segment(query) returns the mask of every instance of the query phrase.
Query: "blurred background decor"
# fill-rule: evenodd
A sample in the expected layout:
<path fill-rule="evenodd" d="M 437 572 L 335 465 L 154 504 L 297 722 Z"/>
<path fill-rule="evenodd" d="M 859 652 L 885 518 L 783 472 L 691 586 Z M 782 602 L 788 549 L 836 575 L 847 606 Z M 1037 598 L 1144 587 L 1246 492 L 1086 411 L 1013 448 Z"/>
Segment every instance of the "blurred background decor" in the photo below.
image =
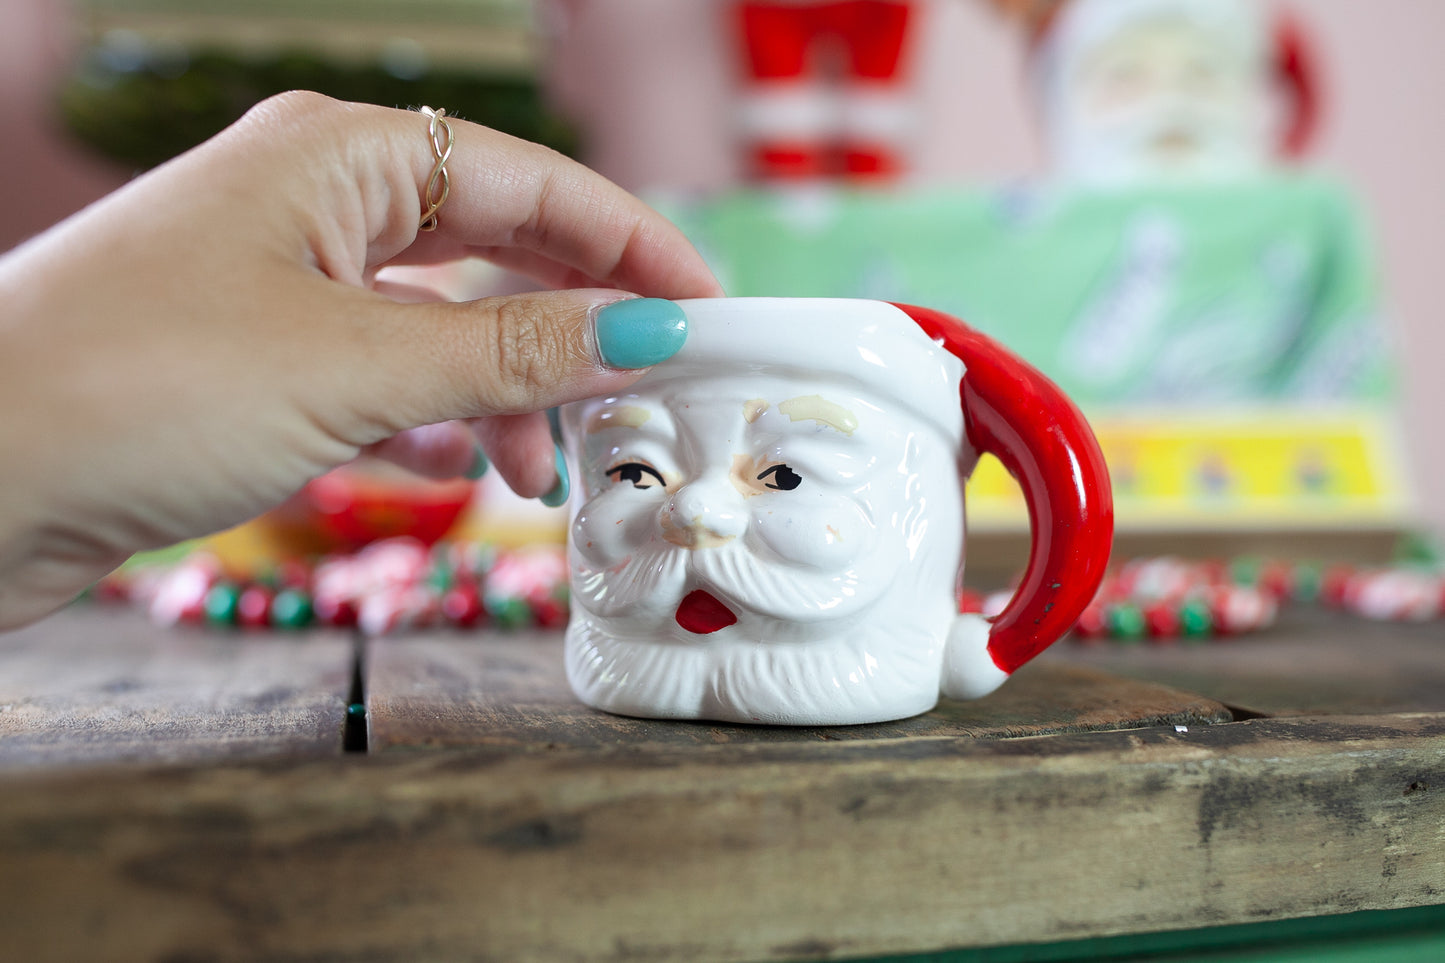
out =
<path fill-rule="evenodd" d="M 892 12 L 906 29 L 889 47 L 888 116 L 913 120 L 884 177 L 863 178 L 836 161 L 772 169 L 759 163 L 755 103 L 765 91 L 775 109 L 773 141 L 798 146 L 793 157 L 827 156 L 820 132 L 835 131 L 858 87 L 849 75 L 858 54 L 841 26 L 850 4 L 730 3 L 709 15 L 718 28 L 705 36 L 677 18 L 653 26 L 692 45 L 697 108 L 717 126 L 710 138 L 692 116 L 689 131 L 730 159 L 705 180 L 648 128 L 666 128 L 672 145 L 682 114 L 634 113 L 627 102 L 601 103 L 606 90 L 646 86 L 636 78 L 576 90 L 575 116 L 596 139 L 621 126 L 632 142 L 661 148 L 633 165 L 618 154 L 616 175 L 653 195 L 704 251 L 731 294 L 866 297 L 925 304 L 958 314 L 1019 350 L 1083 403 L 1098 428 L 1115 475 L 1122 545 L 1137 550 L 1260 550 L 1386 557 L 1399 536 L 1421 522 L 1405 440 L 1400 425 L 1403 388 L 1376 278 L 1379 256 L 1352 185 L 1317 170 L 1310 148 L 1332 118 L 1328 59 L 1314 41 L 1314 4 L 1299 12 L 1264 0 L 1050 0 L 1026 4 L 918 0 Z M 1023 500 L 997 464 L 984 462 L 970 487 L 972 531 L 996 531 L 1008 565 L 1022 554 Z M 557 68 L 626 55 L 620 6 L 574 1 Z M 1035 158 L 985 175 L 968 161 L 1017 129 L 1019 118 L 1042 135 Z M 766 8 L 796 61 L 787 83 L 758 81 L 758 8 Z M 967 73 L 986 43 L 1014 51 L 1013 72 Z M 947 168 L 930 155 L 930 144 L 951 143 L 958 154 Z M 783 18 L 810 27 L 799 39 L 776 24 Z M 630 68 L 633 74 L 670 69 L 654 58 Z M 599 109 L 627 117 L 587 126 Z M 608 148 L 589 142 L 589 156 L 613 157 Z"/>
<path fill-rule="evenodd" d="M 14 243 L 144 167 L 209 134 L 265 94 L 294 85 L 401 107 L 427 102 L 568 151 L 674 214 L 715 266 L 731 293 L 872 296 L 923 303 L 960 314 L 1022 351 L 1084 402 L 1103 434 L 1119 493 L 1126 550 L 1171 552 L 1189 541 L 1380 558 L 1401 532 L 1445 524 L 1445 439 L 1435 421 L 1445 402 L 1433 248 L 1445 201 L 1436 173 L 1445 150 L 1445 120 L 1432 106 L 1445 74 L 1433 47 L 1445 31 L 1445 7 L 1422 0 L 1276 2 L 1272 0 L 724 0 L 691 4 L 665 0 L 200 0 L 19 0 L 0 11 L 4 122 L 15 143 L 0 181 L 0 244 Z M 456 531 L 517 544 L 560 536 L 560 515 L 508 499 L 491 479 Z M 969 496 L 974 529 L 995 530 L 1006 566 L 1023 511 L 1010 480 L 986 463 Z M 461 299 L 518 285 L 476 262 L 433 270 L 426 281 Z"/>
<path fill-rule="evenodd" d="M 263 98 L 292 89 L 315 90 L 343 100 L 395 106 L 446 105 L 449 113 L 572 153 L 576 149 L 571 130 L 544 106 L 539 88 L 539 39 L 527 0 L 195 0 L 77 0 L 76 21 L 84 51 L 58 97 L 64 122 L 81 141 L 105 156 L 135 168 L 148 168 L 214 135 Z"/>

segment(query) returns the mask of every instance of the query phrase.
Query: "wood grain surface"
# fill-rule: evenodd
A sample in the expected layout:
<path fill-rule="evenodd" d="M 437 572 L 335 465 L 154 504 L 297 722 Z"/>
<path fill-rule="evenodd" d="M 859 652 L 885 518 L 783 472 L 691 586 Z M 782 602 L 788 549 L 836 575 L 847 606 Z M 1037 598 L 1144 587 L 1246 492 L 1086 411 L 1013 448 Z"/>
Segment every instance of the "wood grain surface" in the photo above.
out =
<path fill-rule="evenodd" d="M 342 752 L 341 736 L 353 668 L 353 647 L 348 635 L 318 632 L 292 636 L 207 629 L 162 629 L 133 612 L 78 606 L 21 631 L 0 634 L 0 770 L 105 763 L 204 761 L 223 762 L 256 755 L 332 755 Z"/>
<path fill-rule="evenodd" d="M 522 754 L 503 747 L 310 761 L 32 775 L 10 779 L 0 800 L 0 924 L 9 958 L 28 960 L 687 961 L 818 959 L 1065 939 L 1438 902 L 1445 893 L 1445 714 L 1254 721 L 1177 730 L 1171 727 L 1005 739 L 951 737 L 615 748 L 608 753 L 577 747 Z"/>
<path fill-rule="evenodd" d="M 1154 683 L 1111 676 L 1087 667 L 1051 663 L 1026 666 L 997 693 L 976 702 L 943 701 L 933 712 L 897 722 L 841 727 L 773 727 L 641 720 L 610 715 L 581 705 L 564 680 L 561 633 L 447 635 L 433 633 L 370 641 L 366 650 L 365 667 L 369 748 L 374 752 L 406 748 L 505 746 L 521 751 L 567 747 L 748 745 L 771 742 L 840 742 L 938 737 L 998 738 L 1156 725 L 1200 725 L 1231 721 L 1230 711 L 1216 701 Z"/>
<path fill-rule="evenodd" d="M 362 648 L 371 752 L 342 754 L 340 734 L 354 654 L 350 638 L 161 630 L 116 611 L 77 610 L 0 640 L 0 925 L 4 959 L 220 961 L 740 961 L 809 960 L 1060 940 L 1445 902 L 1445 720 L 1438 630 L 1294 615 L 1276 631 L 1217 646 L 1053 649 L 992 697 L 881 726 L 783 729 L 630 720 L 582 708 L 564 685 L 558 636 L 430 633 L 372 641 Z"/>

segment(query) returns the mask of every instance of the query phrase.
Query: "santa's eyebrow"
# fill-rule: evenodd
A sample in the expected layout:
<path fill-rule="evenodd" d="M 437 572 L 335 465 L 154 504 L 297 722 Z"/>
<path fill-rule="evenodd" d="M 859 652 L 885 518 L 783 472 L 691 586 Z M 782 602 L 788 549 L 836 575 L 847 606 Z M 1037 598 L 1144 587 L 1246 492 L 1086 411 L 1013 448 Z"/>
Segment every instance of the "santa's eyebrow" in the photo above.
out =
<path fill-rule="evenodd" d="M 591 416 L 586 425 L 586 432 L 590 434 L 614 428 L 628 428 L 639 429 L 651 419 L 653 413 L 645 407 L 634 405 L 619 405 L 604 408 Z"/>
<path fill-rule="evenodd" d="M 845 435 L 851 436 L 858 426 L 857 417 L 849 410 L 841 405 L 815 394 L 788 399 L 778 405 L 778 411 L 787 416 L 794 422 L 803 421 L 812 421 L 822 426 L 831 428 Z"/>

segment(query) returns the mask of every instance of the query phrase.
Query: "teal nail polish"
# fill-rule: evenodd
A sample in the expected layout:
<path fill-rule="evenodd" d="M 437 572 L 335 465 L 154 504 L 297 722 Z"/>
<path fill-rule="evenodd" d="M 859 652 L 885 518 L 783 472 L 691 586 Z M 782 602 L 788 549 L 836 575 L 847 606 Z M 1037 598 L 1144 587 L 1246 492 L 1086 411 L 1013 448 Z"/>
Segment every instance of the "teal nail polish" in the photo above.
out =
<path fill-rule="evenodd" d="M 554 446 L 554 459 L 558 480 L 554 488 L 539 499 L 542 504 L 551 507 L 558 507 L 564 505 L 568 500 L 570 493 L 570 480 L 566 462 L 560 447 Z"/>
<path fill-rule="evenodd" d="M 687 332 L 687 319 L 681 307 L 673 301 L 651 298 L 621 300 L 607 305 L 598 312 L 595 324 L 598 348 L 603 362 L 614 368 L 640 368 L 656 364 L 673 356 L 685 343 Z"/>
<path fill-rule="evenodd" d="M 473 481 L 481 479 L 489 469 L 489 461 L 480 445 L 474 445 L 474 455 L 472 463 L 465 474 L 466 478 Z"/>
<path fill-rule="evenodd" d="M 560 410 L 555 407 L 549 408 L 546 412 L 550 427 L 552 439 L 556 442 L 560 442 L 562 438 L 560 420 Z"/>

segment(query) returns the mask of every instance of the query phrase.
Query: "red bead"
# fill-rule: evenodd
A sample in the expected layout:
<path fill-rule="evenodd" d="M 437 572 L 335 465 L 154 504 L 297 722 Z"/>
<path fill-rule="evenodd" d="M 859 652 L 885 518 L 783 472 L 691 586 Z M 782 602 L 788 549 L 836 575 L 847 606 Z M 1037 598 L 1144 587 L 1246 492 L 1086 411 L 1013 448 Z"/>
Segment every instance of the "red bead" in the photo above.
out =
<path fill-rule="evenodd" d="M 1320 594 L 1320 599 L 1322 603 L 1330 607 L 1340 607 L 1344 604 L 1349 585 L 1355 575 L 1355 571 L 1352 567 L 1341 565 L 1335 565 L 1326 569 L 1321 577 Z"/>
<path fill-rule="evenodd" d="M 270 589 L 263 586 L 256 585 L 247 588 L 241 594 L 237 603 L 237 623 L 245 627 L 252 628 L 264 628 L 269 626 L 272 602 L 274 595 Z"/>
<path fill-rule="evenodd" d="M 1097 601 L 1087 607 L 1080 616 L 1073 630 L 1076 637 L 1081 641 L 1090 641 L 1101 637 L 1105 634 L 1106 626 L 1104 613 L 1106 608 Z"/>
<path fill-rule="evenodd" d="M 113 575 L 105 578 L 96 583 L 92 590 L 92 597 L 100 602 L 109 603 L 120 603 L 130 601 L 131 587 L 127 579 L 118 575 Z"/>
<path fill-rule="evenodd" d="M 1265 564 L 1261 571 L 1259 580 L 1261 589 L 1277 600 L 1282 600 L 1292 597 L 1294 593 L 1295 578 L 1294 567 L 1286 562 L 1276 561 Z"/>
<path fill-rule="evenodd" d="M 332 596 L 318 596 L 313 601 L 316 620 L 320 623 L 335 627 L 354 627 L 358 620 L 358 607 L 353 600 Z"/>
<path fill-rule="evenodd" d="M 554 597 L 546 597 L 532 603 L 533 607 L 534 617 L 538 625 L 545 628 L 559 628 L 567 623 L 569 612 L 568 604 L 561 599 Z"/>
<path fill-rule="evenodd" d="M 474 627 L 482 618 L 485 611 L 480 594 L 474 584 L 462 581 L 443 594 L 441 603 L 442 613 L 448 622 L 463 628 Z"/>
<path fill-rule="evenodd" d="M 312 570 L 310 566 L 298 559 L 289 559 L 282 562 L 278 567 L 278 579 L 281 587 L 305 591 L 310 588 Z"/>
<path fill-rule="evenodd" d="M 981 612 L 983 605 L 983 595 L 969 589 L 959 588 L 957 595 L 957 609 L 958 613 L 973 614 Z"/>
<path fill-rule="evenodd" d="M 1230 565 L 1223 560 L 1215 559 L 1199 563 L 1198 568 L 1199 573 L 1198 578 L 1200 587 L 1227 584 L 1229 580 Z"/>
<path fill-rule="evenodd" d="M 1180 635 L 1180 617 L 1177 605 L 1169 602 L 1161 602 L 1147 608 L 1144 613 L 1149 636 L 1156 641 L 1172 641 Z"/>

